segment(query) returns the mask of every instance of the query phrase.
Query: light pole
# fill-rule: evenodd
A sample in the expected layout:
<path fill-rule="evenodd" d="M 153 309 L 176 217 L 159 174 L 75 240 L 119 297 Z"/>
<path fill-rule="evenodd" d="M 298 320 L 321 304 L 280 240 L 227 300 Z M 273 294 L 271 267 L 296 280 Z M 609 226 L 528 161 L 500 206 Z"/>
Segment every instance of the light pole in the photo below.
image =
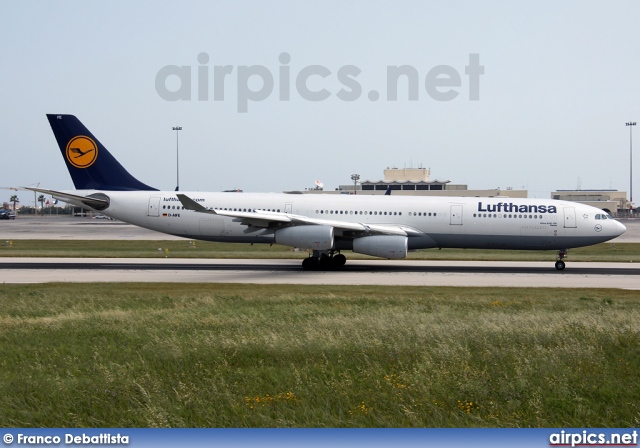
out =
<path fill-rule="evenodd" d="M 175 126 L 171 129 L 176 131 L 176 166 L 177 178 L 175 191 L 179 191 L 179 149 L 178 151 L 179 145 L 179 131 L 183 129 L 182 128 L 181 126 Z"/>
<path fill-rule="evenodd" d="M 632 164 L 632 129 L 636 124 L 636 122 L 627 122 L 625 126 L 629 126 L 630 132 L 630 202 L 633 203 L 633 197 L 632 190 L 633 186 L 632 181 L 632 171 L 633 173 Z"/>
<path fill-rule="evenodd" d="M 357 183 L 360 178 L 360 175 L 358 174 L 352 174 L 351 177 L 354 183 L 354 195 L 358 194 L 356 189 Z"/>

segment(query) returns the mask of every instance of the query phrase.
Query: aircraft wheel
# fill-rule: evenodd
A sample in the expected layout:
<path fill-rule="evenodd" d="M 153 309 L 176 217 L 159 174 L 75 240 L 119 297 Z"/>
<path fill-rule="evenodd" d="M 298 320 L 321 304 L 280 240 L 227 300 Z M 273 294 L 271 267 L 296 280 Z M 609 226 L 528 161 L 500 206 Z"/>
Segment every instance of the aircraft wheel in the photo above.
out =
<path fill-rule="evenodd" d="M 565 268 L 565 262 L 561 260 L 560 260 L 555 263 L 555 268 L 560 271 L 564 270 Z"/>
<path fill-rule="evenodd" d="M 332 257 L 327 256 L 322 256 L 318 262 L 317 263 L 317 269 L 328 270 L 329 270 L 334 266 Z"/>
<path fill-rule="evenodd" d="M 308 257 L 303 260 L 302 265 L 303 269 L 306 270 L 312 270 L 317 269 L 318 265 L 318 261 L 314 258 L 312 257 Z"/>
<path fill-rule="evenodd" d="M 333 256 L 333 266 L 336 267 L 340 267 L 344 266 L 347 260 L 345 256 L 341 254 L 338 254 Z"/>

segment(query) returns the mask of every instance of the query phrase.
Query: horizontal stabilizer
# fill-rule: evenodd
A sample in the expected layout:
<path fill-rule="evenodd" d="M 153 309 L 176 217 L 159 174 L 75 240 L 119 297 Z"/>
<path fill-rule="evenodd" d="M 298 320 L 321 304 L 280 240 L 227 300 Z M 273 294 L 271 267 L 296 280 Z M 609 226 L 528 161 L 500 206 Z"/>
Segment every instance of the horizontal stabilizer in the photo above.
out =
<path fill-rule="evenodd" d="M 72 204 L 80 206 L 86 206 L 93 209 L 100 210 L 107 208 L 109 205 L 109 200 L 107 199 L 85 196 L 52 190 L 29 187 L 20 187 L 27 190 L 39 192 L 45 194 L 50 195 L 56 199 Z"/>

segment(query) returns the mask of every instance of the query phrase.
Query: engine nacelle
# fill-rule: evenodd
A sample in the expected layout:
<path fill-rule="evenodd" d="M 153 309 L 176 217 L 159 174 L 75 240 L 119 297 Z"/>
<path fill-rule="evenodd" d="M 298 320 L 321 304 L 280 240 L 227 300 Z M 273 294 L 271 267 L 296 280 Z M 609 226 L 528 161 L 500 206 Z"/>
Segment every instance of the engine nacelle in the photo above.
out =
<path fill-rule="evenodd" d="M 390 236 L 381 235 L 377 236 L 372 236 L 357 238 L 353 240 L 353 252 L 384 258 L 404 258 L 407 256 L 408 246 L 408 238 L 405 236 Z"/>
<path fill-rule="evenodd" d="M 303 226 L 296 226 L 275 230 L 275 243 L 288 246 L 295 247 L 306 250 L 328 250 L 334 248 L 334 228 L 330 226 L 312 225 L 307 225 Z"/>

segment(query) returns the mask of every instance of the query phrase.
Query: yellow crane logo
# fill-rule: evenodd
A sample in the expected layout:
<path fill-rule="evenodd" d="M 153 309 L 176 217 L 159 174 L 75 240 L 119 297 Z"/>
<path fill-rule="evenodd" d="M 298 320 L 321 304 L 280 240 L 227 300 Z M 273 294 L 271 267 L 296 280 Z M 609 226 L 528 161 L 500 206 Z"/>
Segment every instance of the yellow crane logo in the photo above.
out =
<path fill-rule="evenodd" d="M 76 136 L 69 141 L 66 148 L 66 158 L 70 164 L 77 168 L 88 168 L 94 163 L 97 158 L 98 152 L 98 148 L 95 142 L 91 138 L 84 136 Z"/>

